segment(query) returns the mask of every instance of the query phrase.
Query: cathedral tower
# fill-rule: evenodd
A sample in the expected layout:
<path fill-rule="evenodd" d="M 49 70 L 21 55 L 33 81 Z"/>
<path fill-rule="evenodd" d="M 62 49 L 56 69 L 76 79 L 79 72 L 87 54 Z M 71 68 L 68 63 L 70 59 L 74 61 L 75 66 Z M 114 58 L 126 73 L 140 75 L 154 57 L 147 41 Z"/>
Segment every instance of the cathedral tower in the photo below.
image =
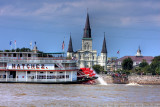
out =
<path fill-rule="evenodd" d="M 70 39 L 68 47 L 67 56 L 68 57 L 73 57 L 73 53 L 72 40 L 71 36 L 70 34 Z"/>
<path fill-rule="evenodd" d="M 91 31 L 89 18 L 89 14 L 87 12 L 87 16 L 85 25 L 84 32 L 82 40 L 82 50 L 85 51 L 91 51 L 92 49 L 92 44 Z"/>
<path fill-rule="evenodd" d="M 104 34 L 104 38 L 101 52 L 101 66 L 104 66 L 104 70 L 107 70 L 107 49 L 106 45 L 105 32 Z"/>
<path fill-rule="evenodd" d="M 140 46 L 138 47 L 140 48 L 138 48 L 136 56 L 142 56 Z"/>

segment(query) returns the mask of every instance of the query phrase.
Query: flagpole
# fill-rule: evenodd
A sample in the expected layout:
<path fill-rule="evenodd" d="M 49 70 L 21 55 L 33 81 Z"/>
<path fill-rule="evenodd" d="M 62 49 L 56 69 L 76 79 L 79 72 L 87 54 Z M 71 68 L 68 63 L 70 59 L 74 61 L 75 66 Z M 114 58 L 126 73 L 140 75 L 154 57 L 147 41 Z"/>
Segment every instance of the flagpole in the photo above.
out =
<path fill-rule="evenodd" d="M 16 51 L 16 39 L 15 41 L 15 53 Z"/>
<path fill-rule="evenodd" d="M 32 51 L 32 40 L 30 43 L 31 49 Z"/>
<path fill-rule="evenodd" d="M 65 40 L 65 35 L 64 37 L 64 42 Z M 65 52 L 64 48 L 65 49 L 64 47 L 63 52 Z M 65 43 L 64 46 L 65 48 Z"/>
<path fill-rule="evenodd" d="M 65 48 L 65 42 L 64 44 L 63 52 L 63 56 L 64 58 Z M 65 35 L 64 37 L 64 42 L 65 40 Z"/>
<path fill-rule="evenodd" d="M 10 42 L 11 49 L 12 51 L 12 39 Z"/>

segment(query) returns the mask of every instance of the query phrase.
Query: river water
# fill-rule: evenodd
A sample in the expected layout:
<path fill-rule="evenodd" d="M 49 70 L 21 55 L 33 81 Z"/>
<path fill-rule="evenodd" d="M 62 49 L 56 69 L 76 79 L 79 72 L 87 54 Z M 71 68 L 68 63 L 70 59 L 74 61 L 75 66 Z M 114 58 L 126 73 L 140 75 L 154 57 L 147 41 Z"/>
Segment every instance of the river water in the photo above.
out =
<path fill-rule="evenodd" d="M 124 106 L 128 107 L 129 106 L 135 107 L 144 106 L 149 106 L 147 107 L 153 106 L 157 107 L 160 106 L 160 85 L 143 85 L 133 84 L 129 85 L 121 84 L 97 85 L 92 85 L 76 84 L 70 85 L 72 84 L 63 85 L 65 84 L 10 84 L 6 84 L 2 83 L 1 85 L 0 83 L 0 106 L 39 106 L 58 106 L 56 107 L 63 106 L 69 107 L 76 106 L 87 106 L 91 107 L 104 106 L 111 106 L 117 107 Z"/>

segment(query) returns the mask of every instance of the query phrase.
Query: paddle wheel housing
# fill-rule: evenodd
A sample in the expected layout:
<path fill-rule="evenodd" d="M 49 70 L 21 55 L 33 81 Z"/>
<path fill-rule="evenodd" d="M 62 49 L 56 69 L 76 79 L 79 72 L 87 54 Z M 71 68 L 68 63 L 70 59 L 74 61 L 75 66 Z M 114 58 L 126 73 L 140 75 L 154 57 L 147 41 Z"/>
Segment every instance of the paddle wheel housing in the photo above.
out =
<path fill-rule="evenodd" d="M 95 76 L 97 75 L 93 72 L 94 71 L 89 69 L 91 68 L 80 68 L 80 69 L 77 73 L 77 79 L 78 81 L 82 81 L 82 83 L 84 83 L 87 84 L 85 83 L 90 84 L 94 84 L 95 83 L 95 79 L 99 78 Z M 85 82 L 83 82 L 83 81 L 84 81 Z"/>

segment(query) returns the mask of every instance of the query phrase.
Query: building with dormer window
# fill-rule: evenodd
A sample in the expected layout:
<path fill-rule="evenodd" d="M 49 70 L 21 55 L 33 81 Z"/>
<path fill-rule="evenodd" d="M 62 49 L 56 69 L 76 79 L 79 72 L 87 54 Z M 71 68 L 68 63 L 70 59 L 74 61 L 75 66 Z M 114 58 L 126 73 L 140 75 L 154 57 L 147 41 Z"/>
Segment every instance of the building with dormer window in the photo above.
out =
<path fill-rule="evenodd" d="M 135 56 L 125 56 L 116 60 L 116 64 L 115 67 L 116 65 L 115 70 L 122 69 L 122 64 L 123 60 L 129 57 L 132 59 L 133 63 L 133 67 L 135 67 L 139 66 L 140 63 L 144 60 L 149 64 L 151 64 L 153 59 L 155 58 L 151 56 L 143 56 L 141 53 L 141 52 L 140 45 Z"/>

